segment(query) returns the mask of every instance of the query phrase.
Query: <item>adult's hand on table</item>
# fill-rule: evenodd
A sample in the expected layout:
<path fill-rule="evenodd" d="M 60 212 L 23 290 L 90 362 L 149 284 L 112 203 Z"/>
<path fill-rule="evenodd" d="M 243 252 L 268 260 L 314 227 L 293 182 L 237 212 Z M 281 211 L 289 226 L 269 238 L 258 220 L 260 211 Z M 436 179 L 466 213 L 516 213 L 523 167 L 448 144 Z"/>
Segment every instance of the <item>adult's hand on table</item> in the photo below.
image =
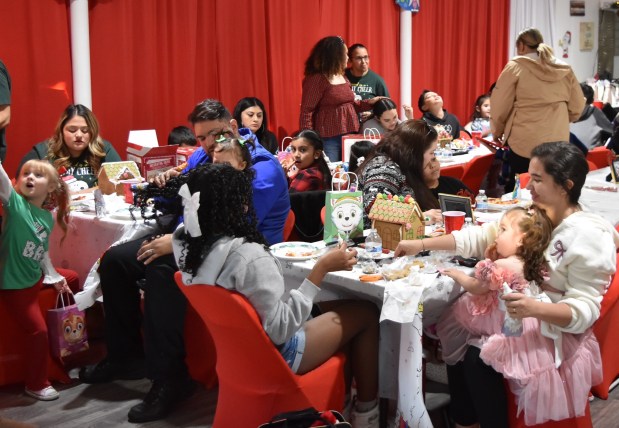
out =
<path fill-rule="evenodd" d="M 416 255 L 423 250 L 422 240 L 401 240 L 398 244 L 394 253 L 394 257 L 398 257 L 408 255 Z"/>
<path fill-rule="evenodd" d="M 137 256 L 137 260 L 142 261 L 146 265 L 150 263 L 161 256 L 173 253 L 172 242 L 172 234 L 166 234 L 164 235 L 158 236 L 145 240 L 138 251 Z"/>
<path fill-rule="evenodd" d="M 162 173 L 158 174 L 151 179 L 151 183 L 157 184 L 156 185 L 161 188 L 165 186 L 166 182 L 171 178 L 175 177 L 181 174 L 180 172 L 173 168 Z"/>

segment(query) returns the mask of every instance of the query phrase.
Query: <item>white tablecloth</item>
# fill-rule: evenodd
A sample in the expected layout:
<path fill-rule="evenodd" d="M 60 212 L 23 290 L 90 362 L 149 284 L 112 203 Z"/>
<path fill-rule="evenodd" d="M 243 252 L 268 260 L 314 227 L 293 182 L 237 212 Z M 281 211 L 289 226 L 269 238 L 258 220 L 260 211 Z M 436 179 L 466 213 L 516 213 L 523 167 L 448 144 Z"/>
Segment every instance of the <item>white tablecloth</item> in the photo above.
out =
<path fill-rule="evenodd" d="M 386 320 L 381 323 L 379 353 L 380 397 L 398 400 L 398 411 L 394 424 L 399 425 L 400 417 L 411 426 L 420 427 L 432 427 L 424 404 L 422 390 L 422 336 L 423 324 L 433 324 L 447 306 L 461 294 L 462 290 L 452 279 L 442 276 L 438 278 L 436 273 L 423 274 L 427 285 L 410 294 L 409 300 L 401 305 L 413 322 L 399 323 Z M 358 266 L 352 271 L 341 271 L 328 274 L 323 281 L 317 301 L 351 298 L 372 300 L 382 309 L 385 295 L 390 293 L 390 286 L 401 285 L 404 280 L 391 282 L 381 281 L 370 283 L 361 282 L 358 278 L 361 272 Z M 283 260 L 282 265 L 287 290 L 296 289 L 307 276 L 315 264 L 314 260 L 292 262 Z M 441 251 L 422 259 L 441 266 L 451 265 L 444 260 L 449 256 Z"/>
<path fill-rule="evenodd" d="M 599 214 L 610 222 L 615 226 L 619 225 L 619 185 L 605 181 L 606 176 L 610 173 L 610 167 L 606 167 L 590 172 L 587 176 L 583 190 L 581 195 L 580 202 L 584 209 Z M 616 189 L 616 192 L 598 189 L 593 189 L 594 187 L 612 189 Z"/>
<path fill-rule="evenodd" d="M 439 158 L 439 161 L 441 168 L 456 165 L 462 164 L 466 164 L 474 158 L 492 153 L 486 146 L 481 145 L 480 147 L 476 147 L 468 152 L 467 154 L 461 155 L 453 156 L 447 161 L 444 157 Z"/>
<path fill-rule="evenodd" d="M 129 239 L 138 233 L 144 233 L 144 228 L 152 229 L 152 226 L 145 224 L 143 220 L 135 221 L 114 219 L 109 217 L 97 218 L 94 213 L 86 212 L 72 212 L 66 236 L 61 246 L 62 230 L 59 226 L 54 227 L 50 240 L 49 251 L 54 266 L 75 270 L 78 274 L 82 285 L 93 265 L 111 244 L 121 239 Z"/>

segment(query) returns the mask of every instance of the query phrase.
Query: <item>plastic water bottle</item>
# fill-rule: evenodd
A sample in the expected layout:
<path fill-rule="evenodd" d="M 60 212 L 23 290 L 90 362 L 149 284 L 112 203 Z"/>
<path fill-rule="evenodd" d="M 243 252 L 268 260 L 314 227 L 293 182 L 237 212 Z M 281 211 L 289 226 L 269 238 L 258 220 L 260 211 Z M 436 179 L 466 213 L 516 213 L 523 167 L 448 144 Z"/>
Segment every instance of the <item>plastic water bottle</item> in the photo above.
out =
<path fill-rule="evenodd" d="M 488 209 L 488 199 L 485 193 L 485 190 L 481 189 L 478 194 L 475 200 L 476 200 L 476 210 L 479 211 L 484 211 Z"/>
<path fill-rule="evenodd" d="M 465 220 L 465 222 L 462 228 L 463 229 L 469 228 L 473 227 L 473 222 L 471 217 L 466 217 Z"/>
<path fill-rule="evenodd" d="M 365 243 L 365 251 L 371 258 L 376 259 L 380 258 L 382 254 L 382 239 L 378 233 L 376 229 L 371 229 L 370 232 L 366 238 Z"/>

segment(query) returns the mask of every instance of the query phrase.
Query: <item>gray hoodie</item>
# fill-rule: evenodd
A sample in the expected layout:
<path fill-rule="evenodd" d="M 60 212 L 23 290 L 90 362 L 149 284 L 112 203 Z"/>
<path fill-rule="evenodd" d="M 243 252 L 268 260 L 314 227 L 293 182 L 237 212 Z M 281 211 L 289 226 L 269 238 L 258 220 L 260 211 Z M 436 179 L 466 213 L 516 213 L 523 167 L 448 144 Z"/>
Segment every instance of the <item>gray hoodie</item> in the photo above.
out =
<path fill-rule="evenodd" d="M 309 317 L 314 299 L 320 289 L 306 278 L 299 288 L 291 291 L 286 301 L 281 300 L 285 290 L 284 279 L 279 262 L 260 244 L 247 242 L 242 238 L 223 237 L 214 244 L 194 277 L 181 271 L 183 283 L 187 286 L 208 286 L 217 285 L 240 293 L 247 297 L 258 313 L 265 331 L 275 345 L 283 344 L 298 330 Z M 180 225 L 173 235 L 173 249 L 177 264 L 181 267 L 184 226 Z"/>

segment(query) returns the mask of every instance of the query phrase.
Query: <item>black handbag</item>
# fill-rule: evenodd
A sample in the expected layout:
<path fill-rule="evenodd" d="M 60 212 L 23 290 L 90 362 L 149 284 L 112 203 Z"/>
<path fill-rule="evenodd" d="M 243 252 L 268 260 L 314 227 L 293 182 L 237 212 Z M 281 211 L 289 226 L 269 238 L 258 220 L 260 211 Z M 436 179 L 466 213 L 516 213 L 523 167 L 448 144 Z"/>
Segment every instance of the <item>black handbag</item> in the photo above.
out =
<path fill-rule="evenodd" d="M 259 428 L 312 428 L 316 427 L 321 428 L 334 427 L 341 428 L 345 427 L 352 428 L 351 424 L 347 422 L 339 412 L 333 411 L 318 412 L 314 407 L 301 410 L 281 413 L 273 417 L 270 422 L 260 425 Z"/>

